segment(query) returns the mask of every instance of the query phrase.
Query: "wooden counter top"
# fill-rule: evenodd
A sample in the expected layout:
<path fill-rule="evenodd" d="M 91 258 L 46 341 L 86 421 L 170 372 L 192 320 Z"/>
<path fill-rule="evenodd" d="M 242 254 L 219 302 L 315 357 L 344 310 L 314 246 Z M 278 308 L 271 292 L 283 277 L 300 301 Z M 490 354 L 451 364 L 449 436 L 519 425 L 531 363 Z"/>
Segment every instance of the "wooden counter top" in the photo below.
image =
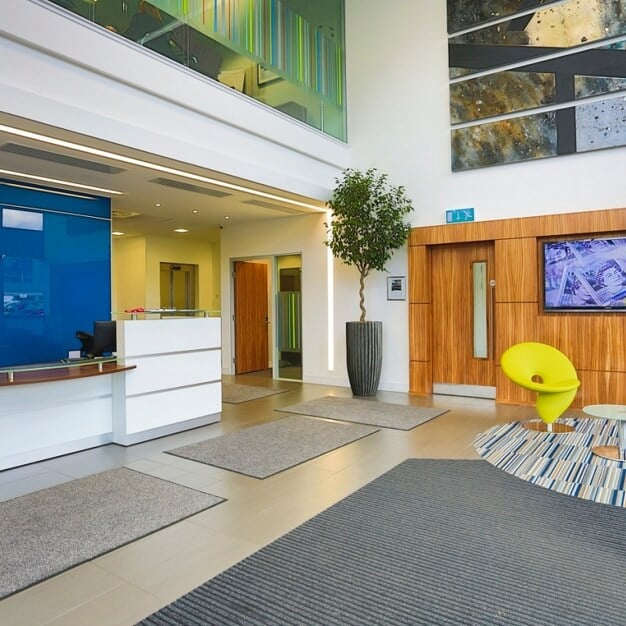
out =
<path fill-rule="evenodd" d="M 9 373 L 5 371 L 0 372 L 0 387 L 9 387 L 18 385 L 58 381 L 72 380 L 95 376 L 99 376 L 117 373 L 135 369 L 135 365 L 128 366 L 115 362 L 94 362 L 77 365 L 60 366 L 48 369 L 19 369 L 11 370 L 14 379 L 11 383 Z"/>

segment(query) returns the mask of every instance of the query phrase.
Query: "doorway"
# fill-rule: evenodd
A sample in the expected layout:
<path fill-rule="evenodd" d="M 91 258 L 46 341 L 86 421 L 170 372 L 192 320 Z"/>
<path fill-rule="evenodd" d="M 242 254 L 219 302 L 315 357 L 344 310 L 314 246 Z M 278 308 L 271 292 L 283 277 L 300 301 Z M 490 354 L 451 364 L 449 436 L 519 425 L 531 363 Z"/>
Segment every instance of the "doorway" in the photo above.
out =
<path fill-rule="evenodd" d="M 268 328 L 270 323 L 268 301 L 268 263 L 241 261 L 235 261 L 233 266 L 234 300 L 235 374 L 241 374 L 266 370 L 269 366 L 269 349 Z"/>
<path fill-rule="evenodd" d="M 160 308 L 177 309 L 197 309 L 197 297 L 196 299 L 198 266 L 192 264 L 172 263 L 160 262 Z"/>
<path fill-rule="evenodd" d="M 301 283 L 302 269 L 301 254 L 276 257 L 277 278 L 278 290 L 276 297 L 276 359 L 274 370 L 278 378 L 282 378 L 294 380 L 302 380 L 302 343 L 301 320 Z"/>
<path fill-rule="evenodd" d="M 274 379 L 302 380 L 302 310 L 301 301 L 302 279 L 302 259 L 300 253 L 233 261 L 233 334 L 234 374 L 271 375 Z"/>
<path fill-rule="evenodd" d="M 433 352 L 433 392 L 454 395 L 495 398 L 495 369 L 494 354 L 495 318 L 494 242 L 480 242 L 479 243 L 433 246 L 432 251 L 432 262 L 433 346 L 437 347 Z"/>

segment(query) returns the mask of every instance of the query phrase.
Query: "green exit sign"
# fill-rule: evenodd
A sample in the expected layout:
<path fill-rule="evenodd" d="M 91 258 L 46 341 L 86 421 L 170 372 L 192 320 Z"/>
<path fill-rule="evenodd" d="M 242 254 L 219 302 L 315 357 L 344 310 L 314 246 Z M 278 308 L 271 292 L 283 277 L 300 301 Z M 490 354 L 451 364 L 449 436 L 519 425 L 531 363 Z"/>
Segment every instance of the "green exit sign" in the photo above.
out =
<path fill-rule="evenodd" d="M 467 222 L 474 221 L 474 208 L 464 208 L 460 209 L 446 210 L 446 223 L 452 223 Z"/>

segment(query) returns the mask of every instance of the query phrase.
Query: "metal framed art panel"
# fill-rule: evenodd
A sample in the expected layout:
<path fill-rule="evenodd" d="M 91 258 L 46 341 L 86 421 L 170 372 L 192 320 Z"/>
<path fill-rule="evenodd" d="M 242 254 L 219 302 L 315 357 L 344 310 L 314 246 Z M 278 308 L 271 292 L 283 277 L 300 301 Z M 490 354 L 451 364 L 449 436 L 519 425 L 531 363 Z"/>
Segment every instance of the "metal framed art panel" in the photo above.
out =
<path fill-rule="evenodd" d="M 567 0 L 566 2 L 554 4 L 548 8 L 531 13 L 526 13 L 510 20 L 448 38 L 450 78 L 469 73 L 501 67 L 508 64 L 522 62 L 561 52 L 626 34 L 626 4 L 624 0 Z M 448 0 L 449 5 L 456 0 Z"/>
<path fill-rule="evenodd" d="M 545 3 L 531 3 L 537 10 L 528 10 L 528 3 L 466 1 L 448 0 L 448 13 L 463 12 L 477 16 L 500 12 L 497 22 L 486 26 L 482 18 L 474 22 L 479 25 L 449 39 L 451 141 L 453 171 L 548 157 L 626 145 L 624 98 L 626 94 L 626 0 L 569 0 Z M 523 4 L 525 10 L 518 14 L 512 13 Z"/>
<path fill-rule="evenodd" d="M 457 0 L 447 2 L 447 21 L 448 33 L 453 33 L 506 17 L 518 13 L 545 6 L 558 1 L 559 0 Z"/>
<path fill-rule="evenodd" d="M 579 104 L 561 109 L 464 127 L 452 129 L 452 171 L 459 171 L 500 164 L 505 164 L 568 154 L 580 153 L 626 145 L 626 100 L 621 95 L 603 100 Z"/>

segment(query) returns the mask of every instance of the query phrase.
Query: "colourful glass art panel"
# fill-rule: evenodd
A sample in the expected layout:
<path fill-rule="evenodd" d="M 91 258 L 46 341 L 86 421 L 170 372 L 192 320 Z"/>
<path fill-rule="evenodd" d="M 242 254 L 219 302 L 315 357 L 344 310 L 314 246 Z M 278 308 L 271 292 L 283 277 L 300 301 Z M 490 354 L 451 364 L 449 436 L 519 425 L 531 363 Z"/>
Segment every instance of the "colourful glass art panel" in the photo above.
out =
<path fill-rule="evenodd" d="M 555 103 L 555 75 L 551 73 L 512 71 L 507 71 L 455 83 L 450 85 L 450 117 L 453 124 L 471 121 L 535 108 Z"/>
<path fill-rule="evenodd" d="M 338 105 L 343 106 L 343 51 L 341 45 L 324 34 L 282 0 L 151 0 L 155 6 L 185 22 L 195 29 L 218 41 L 236 52 L 255 58 L 268 69 L 313 91 Z"/>
<path fill-rule="evenodd" d="M 448 2 L 447 15 L 448 33 L 452 33 L 470 28 L 474 26 L 508 16 L 524 10 L 531 9 L 549 4 L 556 0 L 457 0 Z"/>
<path fill-rule="evenodd" d="M 532 59 L 548 54 L 626 34 L 626 0 L 570 0 L 530 13 L 526 14 L 498 24 L 469 32 L 449 39 L 449 64 L 451 76 L 458 76 L 459 70 L 475 72 Z"/>

